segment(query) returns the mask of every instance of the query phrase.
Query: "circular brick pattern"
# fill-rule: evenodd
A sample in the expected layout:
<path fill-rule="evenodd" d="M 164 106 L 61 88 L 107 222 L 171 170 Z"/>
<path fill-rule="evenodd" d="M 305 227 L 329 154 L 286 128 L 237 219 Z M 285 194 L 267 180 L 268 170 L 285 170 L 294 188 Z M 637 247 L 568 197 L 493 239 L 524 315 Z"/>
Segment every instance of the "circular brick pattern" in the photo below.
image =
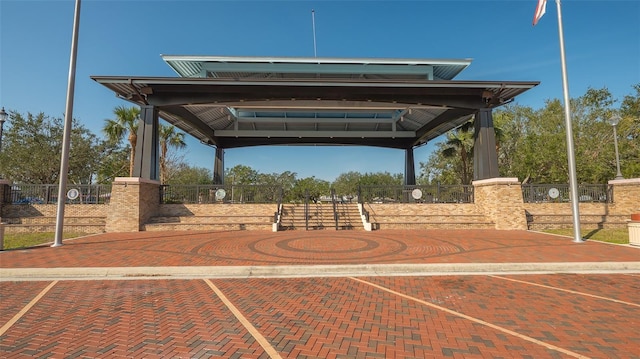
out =
<path fill-rule="evenodd" d="M 405 243 L 392 239 L 380 237 L 370 239 L 360 238 L 350 235 L 337 235 L 330 237 L 318 237 L 305 235 L 283 239 L 279 237 L 266 238 L 252 242 L 249 246 L 250 250 L 256 254 L 272 258 L 276 260 L 291 260 L 310 263 L 338 262 L 360 260 L 364 258 L 371 260 L 394 256 L 405 251 L 407 247 Z"/>
<path fill-rule="evenodd" d="M 340 241 L 338 246 L 335 245 L 334 241 L 320 240 L 315 240 L 312 238 L 295 238 L 277 242 L 276 246 L 282 250 L 302 252 L 333 253 L 344 253 L 375 250 L 380 244 L 371 240 L 359 238 L 351 238 L 347 240 Z"/>

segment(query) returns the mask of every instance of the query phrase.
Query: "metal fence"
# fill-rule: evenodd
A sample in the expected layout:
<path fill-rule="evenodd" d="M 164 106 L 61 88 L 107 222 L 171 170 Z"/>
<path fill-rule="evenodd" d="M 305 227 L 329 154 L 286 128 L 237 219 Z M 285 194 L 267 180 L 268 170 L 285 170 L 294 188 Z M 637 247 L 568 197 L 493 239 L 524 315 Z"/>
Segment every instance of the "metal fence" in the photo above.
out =
<path fill-rule="evenodd" d="M 9 202 L 13 204 L 53 204 L 58 202 L 58 189 L 59 185 L 55 184 L 14 184 L 11 185 Z M 66 193 L 64 194 L 66 203 L 71 204 L 105 204 L 109 202 L 111 194 L 111 184 L 96 184 L 94 185 L 68 185 Z"/>
<path fill-rule="evenodd" d="M 160 188 L 160 202 L 164 204 L 195 204 L 218 203 L 281 203 L 282 199 L 283 189 L 279 186 L 257 185 L 162 185 Z"/>
<path fill-rule="evenodd" d="M 553 203 L 570 202 L 571 195 L 568 184 L 522 184 L 523 199 L 525 203 Z M 613 203 L 613 187 L 605 184 L 578 184 L 578 194 L 579 202 Z"/>
<path fill-rule="evenodd" d="M 415 186 L 363 186 L 359 188 L 359 193 L 358 197 L 360 203 L 474 203 L 474 189 L 472 185 L 431 185 L 427 186 L 417 185 Z"/>

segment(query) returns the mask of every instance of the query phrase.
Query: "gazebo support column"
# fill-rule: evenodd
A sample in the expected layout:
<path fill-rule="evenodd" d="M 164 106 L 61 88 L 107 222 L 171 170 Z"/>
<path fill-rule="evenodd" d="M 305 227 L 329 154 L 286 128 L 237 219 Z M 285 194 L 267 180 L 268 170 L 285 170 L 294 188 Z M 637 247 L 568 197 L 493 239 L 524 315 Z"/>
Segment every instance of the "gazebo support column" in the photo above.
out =
<path fill-rule="evenodd" d="M 135 153 L 133 177 L 137 177 L 152 180 L 159 180 L 159 126 L 158 109 L 154 106 L 146 106 L 141 106 L 140 117 L 140 122 L 138 128 L 136 149 Z"/>
<path fill-rule="evenodd" d="M 224 148 L 216 147 L 214 167 L 214 171 L 213 178 L 214 184 L 219 185 L 224 184 Z"/>
<path fill-rule="evenodd" d="M 409 148 L 405 150 L 405 165 L 404 184 L 408 186 L 412 185 L 416 185 L 415 167 L 414 160 L 414 155 L 413 148 Z"/>
<path fill-rule="evenodd" d="M 495 131 L 493 125 L 492 112 L 492 108 L 482 108 L 476 114 L 474 124 L 474 180 L 481 180 L 499 177 L 497 149 L 496 148 Z"/>

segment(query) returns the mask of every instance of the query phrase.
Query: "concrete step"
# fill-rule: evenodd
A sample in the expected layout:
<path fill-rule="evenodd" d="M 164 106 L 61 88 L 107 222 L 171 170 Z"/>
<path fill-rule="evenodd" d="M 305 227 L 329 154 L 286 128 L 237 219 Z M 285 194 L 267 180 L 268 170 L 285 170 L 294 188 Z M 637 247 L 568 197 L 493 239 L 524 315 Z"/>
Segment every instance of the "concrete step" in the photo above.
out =
<path fill-rule="evenodd" d="M 272 230 L 272 223 L 265 224 L 263 223 L 187 223 L 148 223 L 143 225 L 143 231 L 182 231 L 193 230 L 210 231 L 233 230 Z"/>
<path fill-rule="evenodd" d="M 274 216 L 264 216 L 236 215 L 228 216 L 230 215 L 219 216 L 215 216 L 159 216 L 150 218 L 147 224 L 272 224 Z"/>

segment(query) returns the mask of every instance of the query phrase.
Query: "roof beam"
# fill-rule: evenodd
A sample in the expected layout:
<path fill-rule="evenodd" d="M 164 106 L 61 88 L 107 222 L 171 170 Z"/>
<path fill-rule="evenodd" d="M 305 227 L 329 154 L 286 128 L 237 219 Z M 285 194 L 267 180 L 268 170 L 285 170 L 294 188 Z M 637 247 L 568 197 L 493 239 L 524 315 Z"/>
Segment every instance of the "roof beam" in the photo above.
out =
<path fill-rule="evenodd" d="M 204 62 L 201 67 L 206 71 L 214 73 L 266 73 L 289 74 L 310 74 L 329 75 L 333 74 L 346 75 L 405 75 L 424 76 L 424 79 L 433 80 L 433 65 L 375 64 L 337 64 L 289 63 L 232 63 Z"/>
<path fill-rule="evenodd" d="M 338 124 L 347 123 L 391 123 L 396 122 L 393 118 L 356 118 L 342 117 L 338 118 L 322 117 L 315 117 L 311 118 L 301 117 L 244 117 L 242 116 L 237 118 L 237 122 L 247 123 L 251 122 L 264 123 L 301 123 L 305 124 L 312 123 L 340 123 Z"/>
<path fill-rule="evenodd" d="M 215 136 L 220 137 L 268 137 L 295 138 L 300 138 L 304 137 L 311 138 L 411 138 L 415 137 L 415 131 L 326 131 L 286 131 L 258 130 L 256 131 L 242 130 L 237 131 L 233 130 L 215 130 Z"/>

